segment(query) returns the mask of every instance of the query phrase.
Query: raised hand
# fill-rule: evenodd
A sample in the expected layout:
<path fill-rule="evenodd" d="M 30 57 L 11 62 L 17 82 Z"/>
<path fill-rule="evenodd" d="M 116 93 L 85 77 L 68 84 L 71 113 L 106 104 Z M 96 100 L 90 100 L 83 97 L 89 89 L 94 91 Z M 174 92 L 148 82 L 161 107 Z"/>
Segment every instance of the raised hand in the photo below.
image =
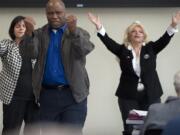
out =
<path fill-rule="evenodd" d="M 95 25 L 97 30 L 101 29 L 102 25 L 99 17 L 94 15 L 95 14 L 89 13 L 88 12 L 88 17 L 91 22 Z"/>
<path fill-rule="evenodd" d="M 26 26 L 26 34 L 31 36 L 33 31 L 34 31 L 34 26 L 36 25 L 35 21 L 32 17 L 28 16 L 29 17 L 25 17 L 24 21 Z"/>
<path fill-rule="evenodd" d="M 66 21 L 68 29 L 71 33 L 74 33 L 76 29 L 77 25 L 77 17 L 73 15 L 69 15 L 66 17 Z"/>
<path fill-rule="evenodd" d="M 172 21 L 171 25 L 172 27 L 176 27 L 180 22 L 180 11 L 179 11 L 172 17 Z"/>

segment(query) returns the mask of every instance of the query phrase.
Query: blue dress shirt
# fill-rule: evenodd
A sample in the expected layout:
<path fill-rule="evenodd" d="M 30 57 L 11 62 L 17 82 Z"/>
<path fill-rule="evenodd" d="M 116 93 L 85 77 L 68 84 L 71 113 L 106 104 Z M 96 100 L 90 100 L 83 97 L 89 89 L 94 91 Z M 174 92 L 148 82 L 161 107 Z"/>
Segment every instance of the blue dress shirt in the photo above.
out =
<path fill-rule="evenodd" d="M 50 28 L 49 31 L 50 36 L 50 40 L 47 54 L 45 67 L 43 79 L 43 84 L 48 85 L 58 85 L 63 84 L 67 85 L 68 83 L 67 79 L 66 79 L 63 65 L 62 61 L 61 52 L 61 43 L 63 34 L 66 28 L 66 24 L 58 29 L 54 29 Z"/>

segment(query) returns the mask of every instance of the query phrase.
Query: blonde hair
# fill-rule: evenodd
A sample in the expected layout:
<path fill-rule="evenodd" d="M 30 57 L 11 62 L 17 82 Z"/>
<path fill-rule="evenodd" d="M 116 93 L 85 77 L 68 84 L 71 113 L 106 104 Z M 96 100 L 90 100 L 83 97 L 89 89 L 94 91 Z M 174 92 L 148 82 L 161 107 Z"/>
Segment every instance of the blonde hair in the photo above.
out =
<path fill-rule="evenodd" d="M 143 25 L 138 21 L 135 22 L 133 22 L 130 26 L 129 25 L 125 32 L 124 37 L 123 43 L 124 43 L 126 47 L 130 44 L 131 44 L 129 37 L 129 35 L 133 30 L 135 27 L 140 27 L 142 30 L 144 34 L 144 42 L 147 43 L 147 33 L 146 33 Z"/>

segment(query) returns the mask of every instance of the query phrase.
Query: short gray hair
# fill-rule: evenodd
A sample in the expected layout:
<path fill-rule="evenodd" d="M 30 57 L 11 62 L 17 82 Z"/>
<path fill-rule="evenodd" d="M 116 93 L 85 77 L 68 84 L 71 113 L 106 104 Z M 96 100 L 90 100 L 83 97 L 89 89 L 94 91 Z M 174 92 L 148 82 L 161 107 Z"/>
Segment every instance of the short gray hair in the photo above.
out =
<path fill-rule="evenodd" d="M 180 93 L 180 71 L 178 71 L 174 76 L 174 87 L 175 85 L 176 92 Z"/>

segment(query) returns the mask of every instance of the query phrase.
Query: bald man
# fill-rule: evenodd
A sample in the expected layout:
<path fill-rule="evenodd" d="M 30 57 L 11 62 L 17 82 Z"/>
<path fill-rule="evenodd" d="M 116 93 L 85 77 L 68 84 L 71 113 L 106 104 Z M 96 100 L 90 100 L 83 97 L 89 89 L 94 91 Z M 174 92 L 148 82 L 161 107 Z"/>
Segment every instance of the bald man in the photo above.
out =
<path fill-rule="evenodd" d="M 66 16 L 66 9 L 64 3 L 60 0 L 49 0 L 46 6 L 46 13 L 48 24 L 45 25 L 37 30 L 33 33 L 34 39 L 34 43 L 37 47 L 37 59 L 33 73 L 33 86 L 36 93 L 36 98 L 39 99 L 40 103 L 41 121 L 44 122 L 57 123 L 61 125 L 69 125 L 73 127 L 77 127 L 77 129 L 82 130 L 86 118 L 87 110 L 87 97 L 89 93 L 89 81 L 87 72 L 85 68 L 86 61 L 86 57 L 94 48 L 93 42 L 90 42 L 90 36 L 88 32 L 81 28 L 77 27 L 77 18 L 73 15 Z"/>

